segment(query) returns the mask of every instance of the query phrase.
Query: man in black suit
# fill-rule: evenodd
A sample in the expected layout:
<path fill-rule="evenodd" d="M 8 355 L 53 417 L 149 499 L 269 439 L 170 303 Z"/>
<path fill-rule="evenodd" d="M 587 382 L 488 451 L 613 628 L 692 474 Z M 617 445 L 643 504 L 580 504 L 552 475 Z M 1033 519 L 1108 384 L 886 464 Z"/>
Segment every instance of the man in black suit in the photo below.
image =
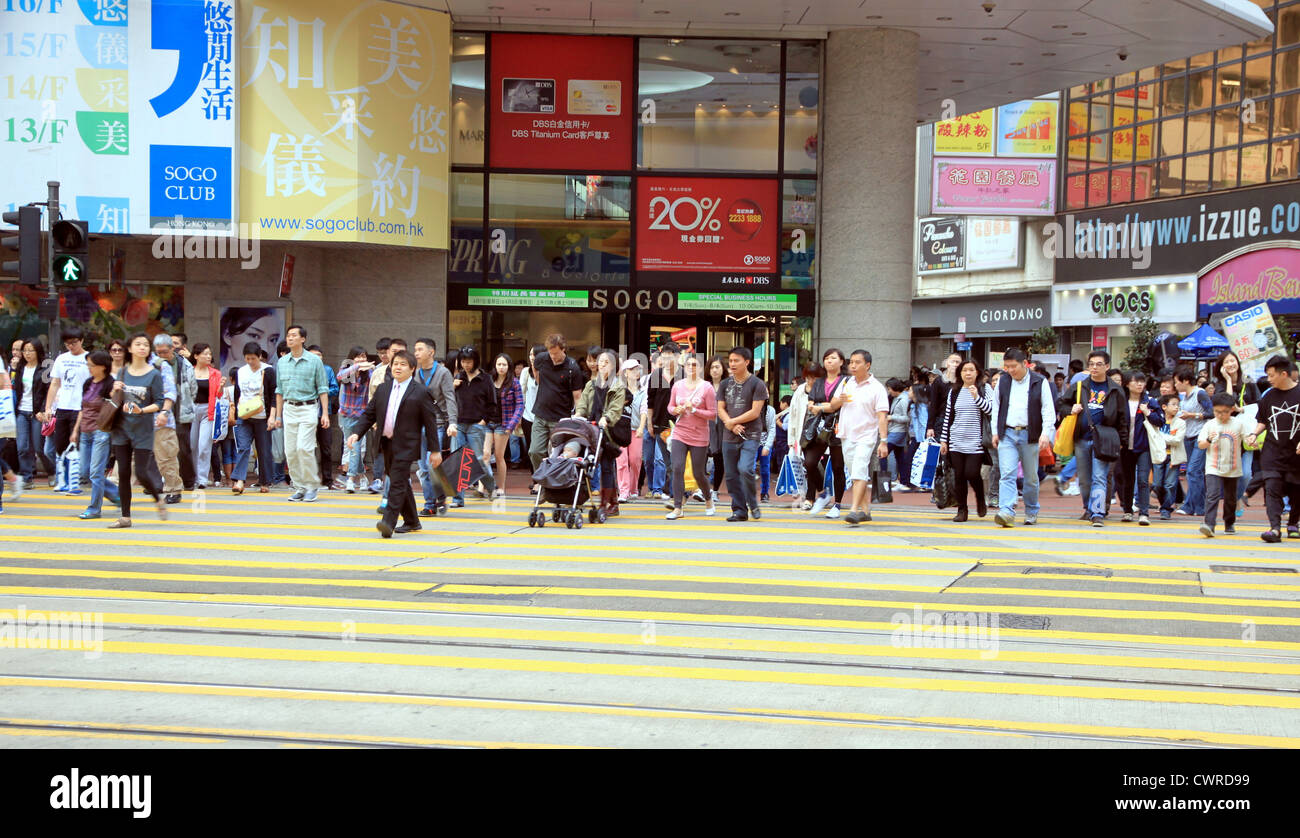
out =
<path fill-rule="evenodd" d="M 391 486 L 383 518 L 375 525 L 383 537 L 390 538 L 393 533 L 416 532 L 422 530 L 410 484 L 410 465 L 420 458 L 422 431 L 431 439 L 437 439 L 437 408 L 429 391 L 414 378 L 415 360 L 405 349 L 391 355 L 388 377 L 377 389 L 348 442 L 352 446 L 372 427 L 377 428 L 384 461 L 390 464 Z M 441 463 L 441 451 L 434 450 L 429 453 L 431 468 L 436 469 Z M 400 512 L 403 522 L 402 526 L 394 526 Z"/>

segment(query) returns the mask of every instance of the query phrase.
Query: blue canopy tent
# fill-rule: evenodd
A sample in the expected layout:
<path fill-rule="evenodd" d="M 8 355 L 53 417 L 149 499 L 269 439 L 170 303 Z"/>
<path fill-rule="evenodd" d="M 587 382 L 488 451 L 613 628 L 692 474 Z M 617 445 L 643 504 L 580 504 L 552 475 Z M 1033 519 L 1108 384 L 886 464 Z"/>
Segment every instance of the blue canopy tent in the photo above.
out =
<path fill-rule="evenodd" d="M 1184 358 L 1206 359 L 1218 356 L 1230 347 L 1228 340 L 1207 324 L 1203 324 L 1177 344 Z"/>

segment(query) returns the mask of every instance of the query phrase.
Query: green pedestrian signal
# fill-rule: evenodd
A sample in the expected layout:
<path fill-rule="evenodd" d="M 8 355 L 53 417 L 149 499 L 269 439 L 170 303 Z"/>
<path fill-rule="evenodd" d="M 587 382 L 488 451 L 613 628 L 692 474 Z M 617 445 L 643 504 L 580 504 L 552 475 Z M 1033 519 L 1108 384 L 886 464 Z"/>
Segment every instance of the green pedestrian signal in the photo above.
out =
<path fill-rule="evenodd" d="M 84 220 L 64 220 L 56 221 L 50 231 L 51 275 L 56 287 L 75 287 L 84 286 L 87 280 L 88 240 L 88 224 Z"/>

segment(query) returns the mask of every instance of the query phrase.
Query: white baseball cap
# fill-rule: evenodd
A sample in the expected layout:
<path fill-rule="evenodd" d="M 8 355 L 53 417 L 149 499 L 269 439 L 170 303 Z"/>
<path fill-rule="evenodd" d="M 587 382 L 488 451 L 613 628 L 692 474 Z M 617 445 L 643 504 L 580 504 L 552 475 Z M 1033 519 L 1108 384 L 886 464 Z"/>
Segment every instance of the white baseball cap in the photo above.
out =
<path fill-rule="evenodd" d="M 642 367 L 639 361 L 633 358 L 626 359 L 621 366 L 620 371 L 627 371 L 627 370 Z"/>

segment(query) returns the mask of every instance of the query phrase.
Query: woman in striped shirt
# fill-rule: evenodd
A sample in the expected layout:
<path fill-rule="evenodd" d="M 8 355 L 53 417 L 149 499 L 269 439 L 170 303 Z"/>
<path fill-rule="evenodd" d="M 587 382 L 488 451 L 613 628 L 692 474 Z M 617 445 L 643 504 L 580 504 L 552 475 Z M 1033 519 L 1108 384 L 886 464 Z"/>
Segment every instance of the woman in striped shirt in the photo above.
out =
<path fill-rule="evenodd" d="M 950 389 L 946 402 L 941 440 L 941 454 L 947 456 L 955 474 L 958 512 L 952 521 L 963 522 L 968 519 L 968 486 L 975 490 L 978 517 L 985 517 L 987 509 L 981 470 L 986 454 L 983 442 L 985 431 L 993 411 L 993 391 L 988 385 L 978 386 L 981 373 L 979 364 L 973 360 L 966 360 L 959 365 L 956 376 L 958 384 Z"/>

